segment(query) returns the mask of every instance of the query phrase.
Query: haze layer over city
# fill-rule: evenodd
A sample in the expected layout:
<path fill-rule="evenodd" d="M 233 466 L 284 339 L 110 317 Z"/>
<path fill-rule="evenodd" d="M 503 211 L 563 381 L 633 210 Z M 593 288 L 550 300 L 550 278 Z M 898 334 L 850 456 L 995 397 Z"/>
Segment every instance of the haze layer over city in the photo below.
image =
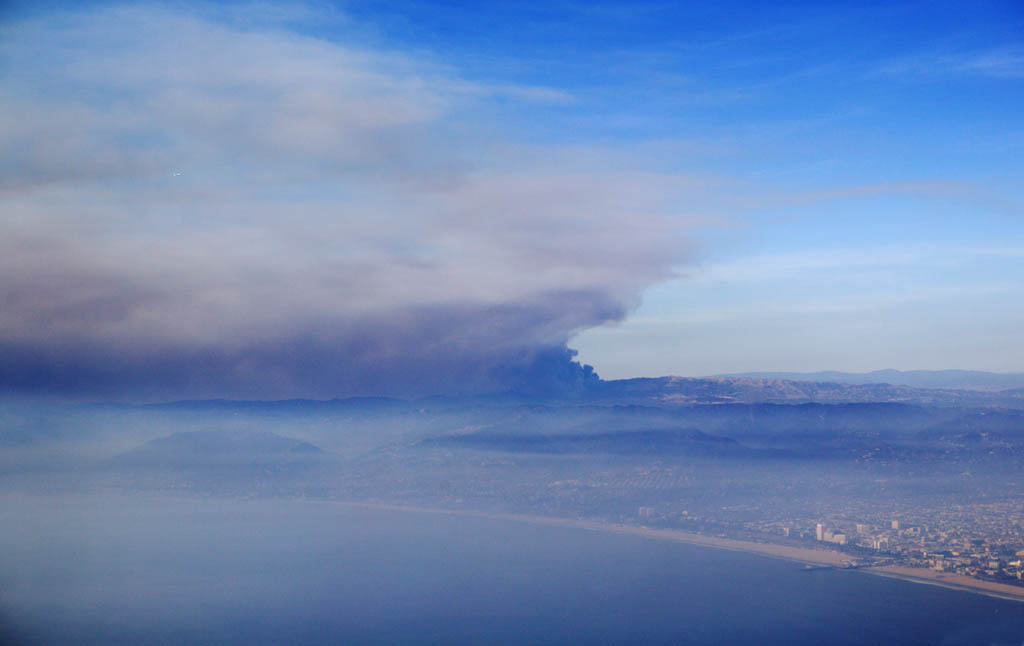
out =
<path fill-rule="evenodd" d="M 0 13 L 0 642 L 22 643 L 550 643 L 1020 644 L 1024 639 L 1024 97 L 1024 13 L 1018 3 L 461 3 L 379 2 L 7 3 Z"/>

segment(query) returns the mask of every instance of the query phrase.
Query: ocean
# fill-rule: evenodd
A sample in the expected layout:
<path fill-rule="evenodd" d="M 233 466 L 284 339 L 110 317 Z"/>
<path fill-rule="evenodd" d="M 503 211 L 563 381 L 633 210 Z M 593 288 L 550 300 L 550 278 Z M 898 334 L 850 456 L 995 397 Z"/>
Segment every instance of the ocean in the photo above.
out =
<path fill-rule="evenodd" d="M 848 571 L 803 571 L 800 564 L 753 555 L 570 527 L 538 525 L 509 520 L 351 507 L 324 502 L 199 500 L 145 497 L 6 498 L 0 498 L 0 637 L 5 643 L 60 644 L 778 644 L 836 645 L 921 644 L 1021 644 L 1024 640 L 1024 603 Z"/>

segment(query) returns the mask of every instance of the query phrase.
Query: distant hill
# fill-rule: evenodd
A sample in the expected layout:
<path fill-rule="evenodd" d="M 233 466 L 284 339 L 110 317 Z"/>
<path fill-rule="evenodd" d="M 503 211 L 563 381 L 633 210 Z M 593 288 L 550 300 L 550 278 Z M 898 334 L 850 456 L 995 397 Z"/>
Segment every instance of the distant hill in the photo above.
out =
<path fill-rule="evenodd" d="M 107 465 L 115 475 L 125 478 L 121 485 L 136 489 L 157 490 L 179 490 L 208 493 L 259 494 L 268 491 L 283 493 L 299 490 L 329 462 L 328 455 L 313 444 L 268 432 L 243 430 L 202 430 L 176 433 L 153 440 L 117 456 Z"/>
<path fill-rule="evenodd" d="M 270 472 L 293 469 L 319 460 L 325 453 L 313 444 L 262 431 L 234 430 L 205 430 L 176 433 L 150 441 L 135 449 L 123 453 L 114 458 L 112 466 L 135 469 L 212 470 L 220 472 L 234 471 Z"/>
<path fill-rule="evenodd" d="M 887 369 L 863 373 L 855 373 L 835 371 L 805 372 L 753 372 L 716 375 L 717 378 L 781 379 L 792 381 L 827 382 L 858 385 L 878 384 L 903 385 L 917 388 L 992 391 L 1024 388 L 1024 373 L 1001 373 L 961 370 L 943 370 L 931 371 L 925 370 L 903 371 Z"/>

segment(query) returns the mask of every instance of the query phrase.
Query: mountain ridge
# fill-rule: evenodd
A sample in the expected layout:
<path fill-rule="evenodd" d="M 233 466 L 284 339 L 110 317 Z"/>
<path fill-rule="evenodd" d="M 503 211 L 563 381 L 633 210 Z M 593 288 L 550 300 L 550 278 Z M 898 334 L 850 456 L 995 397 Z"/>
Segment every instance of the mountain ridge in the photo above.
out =
<path fill-rule="evenodd" d="M 938 388 L 922 388 L 898 384 L 874 383 L 853 384 L 834 381 L 802 381 L 771 377 L 732 376 L 724 377 L 694 377 L 664 376 L 613 380 L 597 380 L 573 392 L 543 395 L 509 391 L 466 397 L 454 396 L 434 396 L 412 399 L 381 397 L 340 397 L 331 399 L 235 400 L 224 399 L 190 400 L 132 405 L 147 409 L 208 410 L 242 408 L 267 411 L 299 410 L 312 408 L 372 411 L 400 407 L 414 409 L 420 406 L 473 403 L 491 405 L 506 403 L 520 405 L 532 402 L 570 402 L 606 405 L 637 405 L 667 407 L 701 404 L 769 403 L 782 404 L 820 403 L 824 404 L 899 403 L 929 406 L 1024 409 L 1024 387 L 1001 390 Z M 106 403 L 93 406 L 122 406 L 126 404 Z"/>
<path fill-rule="evenodd" d="M 892 369 L 884 369 L 867 372 L 850 372 L 829 370 L 808 372 L 782 371 L 757 371 L 711 375 L 705 378 L 743 378 L 782 379 L 790 381 L 830 382 L 856 385 L 883 384 L 909 386 L 917 388 L 992 391 L 1000 391 L 1024 388 L 1024 373 L 1003 373 L 957 369 L 935 370 L 914 370 L 904 371 Z"/>

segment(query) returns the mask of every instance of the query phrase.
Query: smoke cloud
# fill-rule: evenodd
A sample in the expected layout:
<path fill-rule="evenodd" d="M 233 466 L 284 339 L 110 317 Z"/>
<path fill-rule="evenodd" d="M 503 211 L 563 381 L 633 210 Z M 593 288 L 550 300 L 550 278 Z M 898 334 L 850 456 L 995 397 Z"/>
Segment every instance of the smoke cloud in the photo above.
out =
<path fill-rule="evenodd" d="M 677 176 L 623 169 L 616 154 L 519 143 L 502 132 L 497 112 L 572 101 L 560 90 L 474 83 L 439 61 L 320 39 L 271 25 L 242 26 L 179 11 L 146 7 L 47 15 L 2 26 L 0 54 L 7 79 L 0 91 L 0 359 L 0 390 L 128 398 L 334 396 L 356 394 L 423 394 L 573 387 L 595 377 L 573 361 L 566 344 L 576 331 L 624 318 L 647 286 L 670 277 L 689 249 L 678 210 L 693 186 Z"/>

